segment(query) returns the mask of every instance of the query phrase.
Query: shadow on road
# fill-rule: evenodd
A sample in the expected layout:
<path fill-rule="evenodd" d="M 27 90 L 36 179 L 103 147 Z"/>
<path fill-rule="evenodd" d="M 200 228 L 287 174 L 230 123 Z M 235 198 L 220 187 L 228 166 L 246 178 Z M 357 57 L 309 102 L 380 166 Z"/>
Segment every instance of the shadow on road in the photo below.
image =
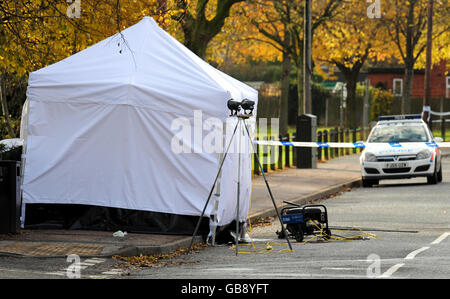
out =
<path fill-rule="evenodd" d="M 429 185 L 425 182 L 414 182 L 410 183 L 383 183 L 376 186 L 373 186 L 378 188 L 393 187 L 397 187 L 416 186 L 420 186 Z"/>

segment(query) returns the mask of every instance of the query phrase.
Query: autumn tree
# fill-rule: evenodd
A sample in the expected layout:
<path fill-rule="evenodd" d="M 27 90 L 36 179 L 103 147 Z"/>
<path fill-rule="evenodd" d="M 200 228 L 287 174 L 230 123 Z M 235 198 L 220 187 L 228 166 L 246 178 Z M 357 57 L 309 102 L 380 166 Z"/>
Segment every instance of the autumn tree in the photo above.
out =
<path fill-rule="evenodd" d="M 251 9 L 246 2 L 241 2 L 233 6 L 230 11 L 230 15 L 226 20 L 221 32 L 212 39 L 208 46 L 206 60 L 211 62 L 219 68 L 225 71 L 231 71 L 234 65 L 240 65 L 249 64 L 252 62 L 261 62 L 276 61 L 280 60 L 280 52 L 265 41 L 261 39 L 260 33 L 251 24 L 252 19 L 258 18 L 261 12 L 255 9 Z"/>
<path fill-rule="evenodd" d="M 405 71 L 405 76 L 403 92 L 401 104 L 401 113 L 406 114 L 410 113 L 410 108 L 412 85 L 416 64 L 420 61 L 424 62 L 424 52 L 426 48 L 427 0 L 389 0 L 390 5 L 382 19 L 391 41 L 397 50 L 397 57 L 403 62 Z M 442 49 L 448 49 L 448 39 L 449 23 L 448 24 L 449 11 L 448 0 L 435 0 L 435 15 L 436 25 L 433 34 L 433 41 L 441 44 L 436 45 L 437 53 L 448 56 Z M 440 37 L 447 37 L 446 41 Z"/>
<path fill-rule="evenodd" d="M 175 6 L 181 13 L 175 15 L 174 18 L 181 26 L 183 33 L 184 45 L 200 57 L 205 58 L 209 42 L 220 32 L 230 14 L 230 10 L 234 4 L 244 1 L 245 0 L 174 0 Z"/>
<path fill-rule="evenodd" d="M 162 27 L 177 38 L 184 40 L 185 44 L 203 58 L 210 40 L 220 32 L 233 5 L 244 0 L 188 0 L 184 1 L 176 0 L 88 0 L 67 2 L 59 0 L 47 0 L 37 1 L 17 0 L 17 1 L 0 1 L 0 78 L 14 78 L 25 82 L 28 73 L 60 60 L 81 50 L 107 37 L 118 33 L 122 39 L 121 30 L 134 24 L 141 20 L 143 16 L 153 16 Z M 13 133 L 11 129 L 7 104 L 9 96 L 2 87 L 1 106 L 6 120 L 9 133 Z M 73 16 L 69 8 L 78 5 L 78 16 Z M 5 86 L 5 80 L 0 80 L 0 86 Z"/>
<path fill-rule="evenodd" d="M 1 92 L 0 101 L 8 132 L 11 137 L 15 135 L 11 127 L 8 110 L 8 99 L 13 95 L 5 91 L 14 90 L 7 85 L 21 84 L 26 81 L 28 73 L 58 61 L 83 49 L 140 21 L 143 16 L 154 16 L 158 22 L 162 22 L 170 28 L 174 29 L 174 23 L 171 19 L 172 15 L 180 12 L 170 7 L 160 6 L 163 4 L 156 0 L 143 0 L 139 1 L 127 0 L 81 0 L 81 9 L 79 17 L 72 15 L 70 10 L 71 6 L 64 1 L 56 0 L 28 1 L 0 1 L 0 80 Z M 167 15 L 167 18 L 160 18 Z"/>
<path fill-rule="evenodd" d="M 6 89 L 9 84 L 10 74 L 14 73 L 19 78 L 24 77 L 28 70 L 35 66 L 35 57 L 40 56 L 42 61 L 46 61 L 51 54 L 48 50 L 46 46 L 37 49 L 36 45 L 40 44 L 42 40 L 41 35 L 33 34 L 33 30 L 42 24 L 43 16 L 51 14 L 52 5 L 56 3 L 36 3 L 28 1 L 18 1 L 14 2 L 10 1 L 1 1 L 0 5 L 0 99 L 2 112 L 9 137 L 15 137 L 15 133 L 13 129 L 9 113 Z M 48 45 L 48 41 L 55 37 L 45 36 L 44 44 Z"/>
<path fill-rule="evenodd" d="M 232 26 L 231 31 L 235 31 L 234 38 L 230 38 L 227 48 L 232 47 L 232 51 L 238 55 L 244 56 L 254 61 L 282 61 L 281 90 L 281 95 L 279 125 L 279 133 L 283 135 L 287 134 L 288 107 L 289 77 L 291 66 L 291 58 L 287 52 L 281 47 L 261 32 L 261 26 L 254 26 L 260 21 L 273 17 L 270 15 L 275 13 L 273 3 L 266 1 L 248 1 L 235 6 L 234 12 L 231 16 Z M 282 30 L 283 24 L 274 22 L 273 24 L 275 31 Z M 286 40 L 289 36 L 286 32 L 279 34 Z M 230 36 L 227 32 L 224 35 Z"/>
<path fill-rule="evenodd" d="M 332 21 L 323 24 L 316 32 L 316 37 L 314 41 L 314 45 L 313 54 L 316 62 L 316 66 L 319 71 L 321 66 L 326 65 L 336 67 L 343 75 L 345 79 L 347 92 L 345 119 L 345 125 L 351 127 L 356 127 L 356 90 L 358 77 L 366 61 L 370 58 L 384 59 L 388 50 L 384 41 L 386 37 L 378 19 L 368 17 L 367 12 L 367 3 L 359 1 L 348 1 L 341 4 L 337 11 L 335 16 Z"/>
<path fill-rule="evenodd" d="M 401 114 L 410 113 L 410 101 L 414 71 L 414 67 L 415 63 L 426 47 L 423 38 L 423 34 L 426 27 L 426 14 L 427 10 L 426 1 L 416 0 L 393 0 L 391 9 L 385 18 L 385 24 L 392 40 L 398 50 L 405 67 L 405 79 L 401 104 Z"/>
<path fill-rule="evenodd" d="M 289 66 L 286 59 L 293 61 L 296 71 L 297 77 L 298 115 L 304 113 L 303 86 L 303 29 L 304 1 L 298 0 L 293 1 L 279 0 L 270 1 L 260 0 L 254 0 L 254 4 L 265 12 L 260 19 L 253 20 L 253 25 L 257 27 L 260 33 L 268 39 L 274 47 L 284 54 L 284 64 L 285 68 L 283 71 L 284 77 L 282 81 L 286 80 L 288 73 Z M 319 0 L 313 1 L 311 30 L 314 41 L 314 32 L 320 25 L 333 17 L 336 9 L 343 0 Z"/>

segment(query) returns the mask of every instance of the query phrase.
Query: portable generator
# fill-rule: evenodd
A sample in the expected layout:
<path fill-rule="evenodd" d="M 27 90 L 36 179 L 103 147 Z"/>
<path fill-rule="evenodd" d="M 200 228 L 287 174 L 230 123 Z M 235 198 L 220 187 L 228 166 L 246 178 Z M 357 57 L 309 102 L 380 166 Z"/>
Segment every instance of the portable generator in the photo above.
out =
<path fill-rule="evenodd" d="M 285 229 L 288 233 L 288 237 L 294 237 L 297 242 L 302 242 L 305 235 L 312 235 L 321 234 L 325 239 L 329 239 L 331 232 L 328 225 L 328 218 L 326 206 L 319 204 L 310 204 L 301 206 L 297 204 L 284 201 L 289 205 L 281 209 L 280 215 L 281 215 L 283 225 L 286 225 Z M 283 231 L 279 232 L 277 231 L 278 238 L 285 238 Z"/>

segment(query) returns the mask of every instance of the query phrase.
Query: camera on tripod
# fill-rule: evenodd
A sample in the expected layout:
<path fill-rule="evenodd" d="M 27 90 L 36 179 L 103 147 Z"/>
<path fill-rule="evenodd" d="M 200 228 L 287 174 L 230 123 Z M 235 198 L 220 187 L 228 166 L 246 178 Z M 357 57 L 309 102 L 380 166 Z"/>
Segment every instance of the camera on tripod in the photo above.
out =
<path fill-rule="evenodd" d="M 245 99 L 240 102 L 230 99 L 227 103 L 227 107 L 229 108 L 231 112 L 231 116 L 251 116 L 253 112 L 254 108 L 255 102 L 247 99 Z M 243 113 L 239 114 L 241 110 L 242 107 Z"/>

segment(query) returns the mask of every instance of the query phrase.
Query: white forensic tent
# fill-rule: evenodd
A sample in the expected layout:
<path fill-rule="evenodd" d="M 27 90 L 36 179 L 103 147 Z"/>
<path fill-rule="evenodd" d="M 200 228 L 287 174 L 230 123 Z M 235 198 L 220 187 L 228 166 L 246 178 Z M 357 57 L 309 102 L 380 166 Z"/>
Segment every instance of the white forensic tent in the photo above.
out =
<path fill-rule="evenodd" d="M 212 67 L 194 54 L 157 25 L 151 17 L 144 17 L 142 21 L 68 58 L 30 74 L 26 103 L 23 110 L 21 131 L 24 139 L 23 196 L 23 205 L 32 203 L 49 204 L 79 204 L 196 216 L 200 215 L 205 204 L 219 166 L 220 154 L 203 152 L 197 138 L 192 136 L 191 153 L 175 153 L 170 147 L 177 130 L 173 126 L 174 120 L 181 119 L 193 126 L 191 133 L 201 132 L 204 138 L 209 131 L 194 121 L 194 111 L 201 110 L 202 119 L 217 118 L 224 122 L 230 117 L 226 102 L 231 98 L 240 101 L 246 98 L 257 102 L 257 91 Z M 225 161 L 220 180 L 220 192 L 214 193 L 218 203 L 217 214 L 219 225 L 226 225 L 236 218 L 237 154 L 230 154 Z M 249 198 L 251 191 L 251 154 L 242 154 L 241 170 L 240 221 L 247 219 Z M 227 141 L 233 132 L 235 117 L 226 130 Z M 210 216 L 213 206 L 212 198 L 204 216 Z"/>

